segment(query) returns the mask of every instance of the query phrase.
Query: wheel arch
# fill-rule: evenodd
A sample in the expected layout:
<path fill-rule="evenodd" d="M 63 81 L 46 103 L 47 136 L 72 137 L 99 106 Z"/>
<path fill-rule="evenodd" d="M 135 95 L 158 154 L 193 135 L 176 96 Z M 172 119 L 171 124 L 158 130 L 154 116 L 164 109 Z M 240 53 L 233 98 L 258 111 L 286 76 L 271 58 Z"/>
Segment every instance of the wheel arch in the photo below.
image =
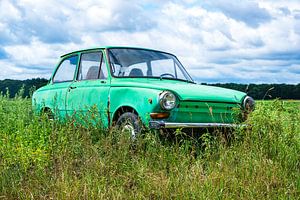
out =
<path fill-rule="evenodd" d="M 116 123 L 120 115 L 126 112 L 130 112 L 134 113 L 138 116 L 139 116 L 138 111 L 137 113 L 136 109 L 131 106 L 120 106 L 113 114 L 112 123 Z"/>
<path fill-rule="evenodd" d="M 47 106 L 45 106 L 41 108 L 40 111 L 41 114 L 46 112 L 50 112 L 48 111 L 53 112 L 51 108 Z"/>

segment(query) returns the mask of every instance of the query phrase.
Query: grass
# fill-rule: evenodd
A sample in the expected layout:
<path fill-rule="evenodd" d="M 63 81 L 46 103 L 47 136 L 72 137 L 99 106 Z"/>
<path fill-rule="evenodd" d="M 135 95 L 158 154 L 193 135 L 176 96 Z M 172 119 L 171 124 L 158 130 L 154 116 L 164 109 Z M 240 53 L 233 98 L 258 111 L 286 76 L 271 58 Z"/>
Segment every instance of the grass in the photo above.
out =
<path fill-rule="evenodd" d="M 257 108 L 248 119 L 249 128 L 239 129 L 234 130 L 228 142 L 220 130 L 213 133 L 205 133 L 197 138 L 183 137 L 179 131 L 174 139 L 167 139 L 156 133 L 149 133 L 133 142 L 129 139 L 128 135 L 122 135 L 117 130 L 105 131 L 98 125 L 88 128 L 78 126 L 74 127 L 73 123 L 60 124 L 54 121 L 49 121 L 44 115 L 40 118 L 33 116 L 29 100 L 20 98 L 10 99 L 4 96 L 0 96 L 0 199 L 170 199 L 300 199 L 300 104 L 277 100 L 264 102 L 259 102 Z"/>

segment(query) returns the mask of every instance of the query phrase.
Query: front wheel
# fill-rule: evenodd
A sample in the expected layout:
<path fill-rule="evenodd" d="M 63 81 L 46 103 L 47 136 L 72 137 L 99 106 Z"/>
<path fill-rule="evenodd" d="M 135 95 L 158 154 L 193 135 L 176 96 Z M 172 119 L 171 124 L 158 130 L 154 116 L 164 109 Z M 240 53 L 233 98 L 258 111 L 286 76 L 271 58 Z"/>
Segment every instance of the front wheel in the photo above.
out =
<path fill-rule="evenodd" d="M 42 111 L 42 115 L 45 115 L 48 120 L 53 121 L 54 119 L 54 114 L 51 110 L 50 108 L 44 108 Z"/>
<path fill-rule="evenodd" d="M 122 133 L 127 133 L 129 132 L 132 138 L 135 139 L 141 132 L 142 126 L 140 121 L 138 117 L 135 113 L 127 112 L 120 115 L 120 117 L 118 119 L 116 124 L 119 129 L 120 129 Z"/>

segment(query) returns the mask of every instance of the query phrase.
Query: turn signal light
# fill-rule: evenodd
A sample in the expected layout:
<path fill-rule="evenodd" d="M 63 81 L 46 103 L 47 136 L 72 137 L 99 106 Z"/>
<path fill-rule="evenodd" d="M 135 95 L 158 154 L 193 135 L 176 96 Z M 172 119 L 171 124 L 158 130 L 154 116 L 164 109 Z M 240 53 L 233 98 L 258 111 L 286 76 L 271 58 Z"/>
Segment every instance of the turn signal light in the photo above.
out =
<path fill-rule="evenodd" d="M 150 113 L 151 118 L 154 119 L 162 119 L 167 118 L 171 115 L 169 114 L 171 113 L 165 112 L 161 113 Z"/>

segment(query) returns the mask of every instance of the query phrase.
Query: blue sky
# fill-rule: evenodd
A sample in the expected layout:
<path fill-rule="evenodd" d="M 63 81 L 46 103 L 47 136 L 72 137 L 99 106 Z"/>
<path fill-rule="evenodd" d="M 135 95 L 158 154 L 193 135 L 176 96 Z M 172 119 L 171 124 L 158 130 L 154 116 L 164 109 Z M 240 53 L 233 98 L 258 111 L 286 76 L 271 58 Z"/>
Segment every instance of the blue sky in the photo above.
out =
<path fill-rule="evenodd" d="M 199 82 L 227 82 L 250 83 L 300 83 L 300 0 L 266 0 L 262 1 L 254 0 L 248 1 L 216 0 L 212 1 L 180 0 L 167 1 L 159 0 L 112 0 L 108 1 L 88 0 L 76 2 L 72 0 L 61 1 L 57 0 L 0 0 L 0 79 L 23 79 L 41 77 L 49 78 L 53 69 L 58 61 L 60 55 L 77 49 L 108 45 L 139 46 L 166 51 L 176 54 L 195 80 Z"/>

